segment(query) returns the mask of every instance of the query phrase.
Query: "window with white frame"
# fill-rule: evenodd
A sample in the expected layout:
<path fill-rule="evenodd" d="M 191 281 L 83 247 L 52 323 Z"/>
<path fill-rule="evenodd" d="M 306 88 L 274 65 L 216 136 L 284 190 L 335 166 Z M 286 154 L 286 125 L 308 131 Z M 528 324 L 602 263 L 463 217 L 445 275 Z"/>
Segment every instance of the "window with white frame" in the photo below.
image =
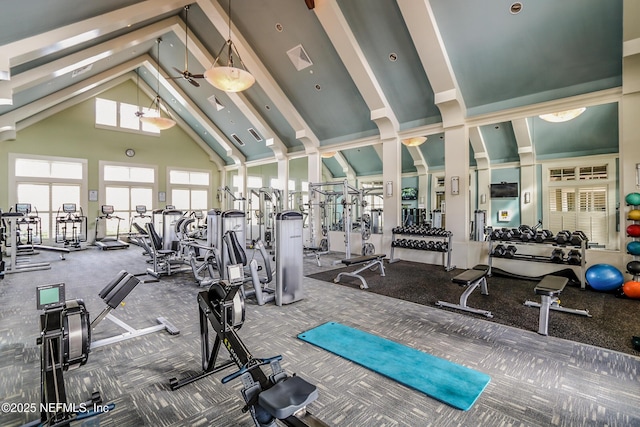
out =
<path fill-rule="evenodd" d="M 171 197 L 171 204 L 180 210 L 199 211 L 208 210 L 209 203 L 210 173 L 206 171 L 184 170 L 171 169 L 169 172 L 169 190 Z"/>
<path fill-rule="evenodd" d="M 146 117 L 155 114 L 155 110 L 117 101 L 110 100 L 99 98 L 95 98 L 95 123 L 97 127 L 118 130 L 122 130 L 137 133 L 146 133 L 156 135 L 160 135 L 160 130 L 154 126 L 140 121 L 137 113 L 143 113 Z"/>
<path fill-rule="evenodd" d="M 136 214 L 136 206 L 144 204 L 149 212 L 153 209 L 153 195 L 155 191 L 156 173 L 156 168 L 148 166 L 134 166 L 101 162 L 102 176 L 103 204 L 114 206 L 114 215 L 122 220 L 115 219 L 109 220 L 103 224 L 106 228 L 100 232 L 107 236 L 115 236 L 118 232 L 125 233 L 130 231 L 131 220 Z"/>
<path fill-rule="evenodd" d="M 31 205 L 31 215 L 39 217 L 39 230 L 33 228 L 27 232 L 33 234 L 27 237 L 34 243 L 40 238 L 44 240 L 53 240 L 55 231 L 55 218 L 64 203 L 74 203 L 80 209 L 87 201 L 85 196 L 87 185 L 87 161 L 83 159 L 76 159 L 10 154 L 9 159 L 10 175 L 13 181 L 10 187 L 11 195 L 10 199 L 17 203 L 27 203 Z"/>
<path fill-rule="evenodd" d="M 545 169 L 547 179 L 542 181 L 546 184 L 546 199 L 543 204 L 544 212 L 545 226 L 555 233 L 564 230 L 574 231 L 581 230 L 588 236 L 590 246 L 617 249 L 617 240 L 615 236 L 615 190 L 616 182 L 615 159 L 604 159 L 600 160 L 585 161 L 581 164 L 577 161 L 573 164 L 548 165 Z"/>

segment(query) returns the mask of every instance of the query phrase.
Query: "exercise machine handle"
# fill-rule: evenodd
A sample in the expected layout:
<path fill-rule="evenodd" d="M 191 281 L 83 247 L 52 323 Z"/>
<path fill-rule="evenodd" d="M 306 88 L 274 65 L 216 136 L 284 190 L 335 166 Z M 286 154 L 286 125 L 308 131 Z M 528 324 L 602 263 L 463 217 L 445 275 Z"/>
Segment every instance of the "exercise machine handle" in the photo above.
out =
<path fill-rule="evenodd" d="M 221 383 L 225 384 L 247 372 L 248 372 L 255 368 L 260 366 L 269 364 L 274 361 L 278 361 L 282 360 L 282 355 L 278 355 L 273 357 L 265 359 L 260 359 L 258 358 L 252 359 L 243 366 L 237 371 L 227 376 L 222 378 Z"/>

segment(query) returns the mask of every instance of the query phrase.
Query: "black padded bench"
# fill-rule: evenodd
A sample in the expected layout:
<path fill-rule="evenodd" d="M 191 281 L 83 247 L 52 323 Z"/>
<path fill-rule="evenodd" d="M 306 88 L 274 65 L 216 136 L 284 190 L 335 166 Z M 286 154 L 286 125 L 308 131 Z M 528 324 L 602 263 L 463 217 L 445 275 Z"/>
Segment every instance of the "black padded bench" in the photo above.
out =
<path fill-rule="evenodd" d="M 467 306 L 467 300 L 470 294 L 479 286 L 481 287 L 481 294 L 488 295 L 488 287 L 486 277 L 489 271 L 488 269 L 475 269 L 467 270 L 451 279 L 453 283 L 466 287 L 465 291 L 461 294 L 459 304 L 455 304 L 443 301 L 437 301 L 435 305 L 457 309 L 483 315 L 492 319 L 493 315 L 490 311 L 473 308 Z"/>
<path fill-rule="evenodd" d="M 321 267 L 320 255 L 323 254 L 327 253 L 328 251 L 323 251 L 322 252 L 320 247 L 304 247 L 303 250 L 305 256 L 313 256 L 316 258 L 316 262 L 319 268 L 320 267 Z"/>
<path fill-rule="evenodd" d="M 559 296 L 564 289 L 569 280 L 565 277 L 547 275 L 542 279 L 534 289 L 534 291 L 537 295 L 541 295 L 541 303 L 527 300 L 524 304 L 526 306 L 540 308 L 538 333 L 542 335 L 548 335 L 549 309 L 592 317 L 587 310 L 581 310 L 562 307 L 558 304 Z"/>
<path fill-rule="evenodd" d="M 361 282 L 360 289 L 369 289 L 368 285 L 365 279 L 358 273 L 360 273 L 367 269 L 371 269 L 373 271 L 379 267 L 381 276 L 385 276 L 383 261 L 387 254 L 374 254 L 372 255 L 367 255 L 341 260 L 341 263 L 348 266 L 364 264 L 362 267 L 352 272 L 341 272 L 334 280 L 335 284 L 340 281 L 342 275 L 359 279 Z"/>

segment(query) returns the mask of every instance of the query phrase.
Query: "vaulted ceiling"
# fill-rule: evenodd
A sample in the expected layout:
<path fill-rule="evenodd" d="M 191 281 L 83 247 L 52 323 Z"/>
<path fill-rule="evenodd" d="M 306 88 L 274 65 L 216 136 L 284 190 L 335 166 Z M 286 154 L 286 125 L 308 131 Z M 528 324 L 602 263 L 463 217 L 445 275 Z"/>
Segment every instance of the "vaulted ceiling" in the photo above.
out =
<path fill-rule="evenodd" d="M 229 0 L 111 0 L 105 3 L 80 0 L 34 0 L 12 3 L 0 16 L 0 103 L 0 140 L 13 139 L 19 130 L 52 113 L 129 80 L 140 78 L 145 92 L 152 97 L 158 84 L 156 66 L 160 68 L 160 95 L 183 128 L 212 152 L 219 166 L 299 155 L 316 151 L 340 150 L 338 157 L 325 160 L 325 165 L 339 177 L 347 167 L 362 176 L 382 173 L 381 150 L 374 145 L 384 138 L 428 135 L 428 141 L 417 149 L 403 148 L 403 172 L 414 172 L 420 163 L 431 170 L 444 167 L 444 132 L 454 104 L 470 127 L 471 164 L 479 157 L 492 164 L 517 162 L 522 139 L 529 140 L 538 159 L 618 152 L 617 100 L 622 82 L 622 0 L 521 0 L 521 10 L 514 14 L 512 0 L 315 0 L 315 9 L 309 9 L 303 0 L 233 0 L 229 10 Z M 198 88 L 183 79 L 169 79 L 187 66 L 194 75 L 207 70 L 230 35 L 245 65 L 256 78 L 256 84 L 242 93 L 224 93 L 202 79 Z M 536 115 L 577 106 L 589 107 L 580 118 L 560 125 L 543 122 Z M 213 97 L 226 108 L 218 111 Z"/>

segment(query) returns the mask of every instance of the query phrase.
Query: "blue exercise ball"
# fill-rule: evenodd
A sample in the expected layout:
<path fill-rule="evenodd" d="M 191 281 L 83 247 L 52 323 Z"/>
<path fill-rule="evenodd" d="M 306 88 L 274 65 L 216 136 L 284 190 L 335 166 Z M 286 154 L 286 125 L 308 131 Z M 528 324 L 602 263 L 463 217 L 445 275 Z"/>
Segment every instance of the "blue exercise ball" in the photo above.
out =
<path fill-rule="evenodd" d="M 585 276 L 587 283 L 594 289 L 600 291 L 609 291 L 614 290 L 622 286 L 624 282 L 624 275 L 615 267 L 608 264 L 595 264 L 587 269 Z"/>
<path fill-rule="evenodd" d="M 627 250 L 629 254 L 634 255 L 640 255 L 640 241 L 631 241 L 627 243 Z"/>

